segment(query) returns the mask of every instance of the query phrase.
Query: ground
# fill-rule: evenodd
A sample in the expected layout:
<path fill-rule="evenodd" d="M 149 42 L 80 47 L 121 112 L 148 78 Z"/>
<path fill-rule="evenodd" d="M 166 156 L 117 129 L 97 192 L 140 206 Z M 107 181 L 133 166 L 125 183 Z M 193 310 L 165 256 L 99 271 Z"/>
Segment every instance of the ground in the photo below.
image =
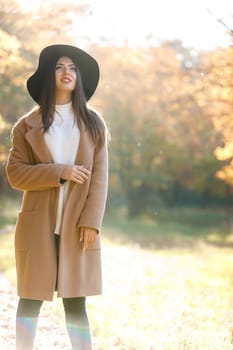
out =
<path fill-rule="evenodd" d="M 233 272 L 233 259 L 232 248 L 228 246 L 217 246 L 209 243 L 202 239 L 176 238 L 171 244 L 164 238 L 163 244 L 155 241 L 151 246 L 144 246 L 139 242 L 134 242 L 125 240 L 104 238 L 103 245 L 104 292 L 102 296 L 88 298 L 88 311 L 93 334 L 94 350 L 232 350 L 231 337 L 233 322 L 233 300 L 232 296 Z M 35 345 L 35 350 L 43 349 L 50 350 L 60 349 L 71 350 L 65 327 L 64 316 L 60 300 L 55 297 L 53 303 L 45 303 L 42 310 Z M 17 302 L 14 272 L 11 268 L 0 274 L 0 350 L 13 350 L 15 345 L 14 331 L 15 327 L 14 322 Z M 13 233 L 5 233 L 1 242 L 1 247 L 7 247 L 7 252 L 13 245 Z M 13 259 L 11 251 L 7 259 Z"/>

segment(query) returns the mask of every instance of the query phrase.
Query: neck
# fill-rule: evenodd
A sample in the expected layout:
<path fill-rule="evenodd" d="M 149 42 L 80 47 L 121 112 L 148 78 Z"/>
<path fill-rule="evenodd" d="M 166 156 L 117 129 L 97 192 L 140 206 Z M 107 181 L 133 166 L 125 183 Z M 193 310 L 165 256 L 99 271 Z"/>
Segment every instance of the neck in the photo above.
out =
<path fill-rule="evenodd" d="M 56 94 L 56 103 L 57 105 L 61 105 L 69 103 L 71 100 L 71 94 L 57 93 Z"/>

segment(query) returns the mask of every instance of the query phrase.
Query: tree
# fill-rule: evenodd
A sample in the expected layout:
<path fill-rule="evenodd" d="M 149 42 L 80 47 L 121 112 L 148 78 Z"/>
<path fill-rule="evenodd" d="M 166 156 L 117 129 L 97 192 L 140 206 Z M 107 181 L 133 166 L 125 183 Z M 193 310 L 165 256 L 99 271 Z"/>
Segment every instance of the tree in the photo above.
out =
<path fill-rule="evenodd" d="M 76 6 L 72 1 L 68 2 L 50 0 L 46 2 L 46 5 L 42 5 L 32 11 L 26 12 L 21 8 L 16 0 L 10 0 L 6 1 L 0 0 L 0 15 L 1 19 L 0 28 L 0 44 L 1 48 L 0 59 L 0 87 L 1 91 L 0 98 L 0 142 L 1 158 L 0 181 L 0 190 L 2 190 L 2 186 L 6 183 L 5 178 L 4 163 L 6 159 L 10 143 L 9 136 L 9 131 L 12 125 L 18 118 L 32 107 L 34 103 L 27 93 L 25 87 L 25 81 L 36 68 L 38 55 L 42 48 L 51 44 L 61 42 L 75 44 L 78 37 L 77 33 L 72 30 L 74 21 L 78 21 L 80 15 L 88 14 L 89 7 L 87 2 L 80 2 Z"/>
<path fill-rule="evenodd" d="M 231 186 L 233 186 L 233 98 L 233 47 L 228 47 L 230 48 L 219 49 L 209 55 L 203 58 L 203 66 L 208 68 L 208 76 L 202 79 L 204 80 L 202 85 L 205 90 L 205 99 L 206 109 L 218 135 L 222 135 L 220 141 L 214 152 L 217 159 L 222 162 L 221 170 L 220 168 L 217 172 L 217 176 Z"/>
<path fill-rule="evenodd" d="M 199 194 L 203 203 L 213 196 L 221 196 L 225 191 L 225 187 L 215 176 L 216 171 L 220 169 L 220 164 L 215 158 L 213 152 L 217 144 L 216 132 L 206 111 L 195 96 L 199 90 L 199 81 L 198 66 L 200 59 L 196 53 L 192 54 L 189 49 L 183 48 L 180 42 L 165 42 L 159 47 L 152 47 L 148 49 L 133 50 L 127 47 L 117 48 L 96 48 L 96 53 L 102 66 L 102 85 L 99 90 L 103 92 L 98 101 L 98 105 L 108 120 L 112 135 L 111 146 L 111 178 L 117 191 L 123 193 L 126 199 L 130 215 L 135 216 L 148 209 L 147 207 L 161 204 L 174 205 L 181 201 L 182 192 L 188 191 L 192 194 Z"/>

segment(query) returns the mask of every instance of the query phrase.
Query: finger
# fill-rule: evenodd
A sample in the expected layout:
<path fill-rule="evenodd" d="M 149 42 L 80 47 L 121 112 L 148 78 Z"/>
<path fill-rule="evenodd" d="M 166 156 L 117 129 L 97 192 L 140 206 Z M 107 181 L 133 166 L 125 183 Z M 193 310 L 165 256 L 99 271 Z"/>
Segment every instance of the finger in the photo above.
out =
<path fill-rule="evenodd" d="M 82 173 L 83 174 L 87 176 L 91 175 L 91 171 L 90 171 L 83 166 L 75 166 L 75 168 L 77 171 Z"/>
<path fill-rule="evenodd" d="M 75 173 L 73 176 L 75 177 L 73 177 L 75 181 L 82 183 L 87 180 L 88 180 L 88 176 L 84 175 L 86 174 L 79 173 Z"/>
<path fill-rule="evenodd" d="M 81 174 L 78 174 L 74 173 L 72 179 L 73 181 L 81 184 L 87 180 L 88 179 L 84 178 Z"/>
<path fill-rule="evenodd" d="M 88 232 L 86 231 L 84 231 L 84 236 L 83 240 L 84 238 L 83 245 L 83 250 L 85 251 L 87 249 L 88 245 L 88 238 L 89 240 L 88 236 Z"/>
<path fill-rule="evenodd" d="M 94 243 L 95 238 L 93 232 L 87 231 L 86 230 L 87 243 L 86 247 L 88 248 L 89 247 Z"/>
<path fill-rule="evenodd" d="M 74 181 L 78 183 L 82 184 L 87 180 L 84 179 L 80 176 L 76 176 L 74 179 Z"/>
<path fill-rule="evenodd" d="M 77 170 L 76 168 L 75 175 L 80 177 L 84 179 L 88 179 L 89 176 L 85 173 L 80 170 Z"/>
<path fill-rule="evenodd" d="M 83 166 L 82 165 L 80 170 L 87 175 L 90 175 L 91 173 L 91 171 L 90 171 L 86 168 Z"/>
<path fill-rule="evenodd" d="M 95 243 L 95 239 L 93 236 L 89 241 L 88 247 L 89 246 L 90 247 L 91 246 Z"/>
<path fill-rule="evenodd" d="M 87 246 L 88 248 L 91 244 L 92 240 L 91 234 L 89 232 L 87 235 Z"/>
<path fill-rule="evenodd" d="M 91 231 L 89 235 L 88 245 L 89 247 L 93 245 L 95 243 L 96 237 L 96 232 Z"/>
<path fill-rule="evenodd" d="M 89 177 L 85 174 L 81 173 L 80 175 L 79 173 L 79 178 L 80 176 L 81 180 L 86 181 L 84 180 L 88 180 Z"/>
<path fill-rule="evenodd" d="M 80 242 L 84 241 L 83 240 L 83 228 L 80 228 Z"/>

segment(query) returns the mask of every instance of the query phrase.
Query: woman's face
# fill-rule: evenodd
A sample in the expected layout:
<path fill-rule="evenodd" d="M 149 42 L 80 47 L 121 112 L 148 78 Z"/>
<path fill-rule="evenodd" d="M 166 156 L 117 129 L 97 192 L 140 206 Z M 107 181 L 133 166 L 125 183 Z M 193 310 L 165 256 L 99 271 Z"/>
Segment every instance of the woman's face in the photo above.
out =
<path fill-rule="evenodd" d="M 71 92 L 75 89 L 77 77 L 76 74 L 76 67 L 73 62 L 69 57 L 62 57 L 60 58 L 59 58 L 56 64 L 55 73 L 56 89 L 56 93 L 67 93 L 71 94 Z"/>

